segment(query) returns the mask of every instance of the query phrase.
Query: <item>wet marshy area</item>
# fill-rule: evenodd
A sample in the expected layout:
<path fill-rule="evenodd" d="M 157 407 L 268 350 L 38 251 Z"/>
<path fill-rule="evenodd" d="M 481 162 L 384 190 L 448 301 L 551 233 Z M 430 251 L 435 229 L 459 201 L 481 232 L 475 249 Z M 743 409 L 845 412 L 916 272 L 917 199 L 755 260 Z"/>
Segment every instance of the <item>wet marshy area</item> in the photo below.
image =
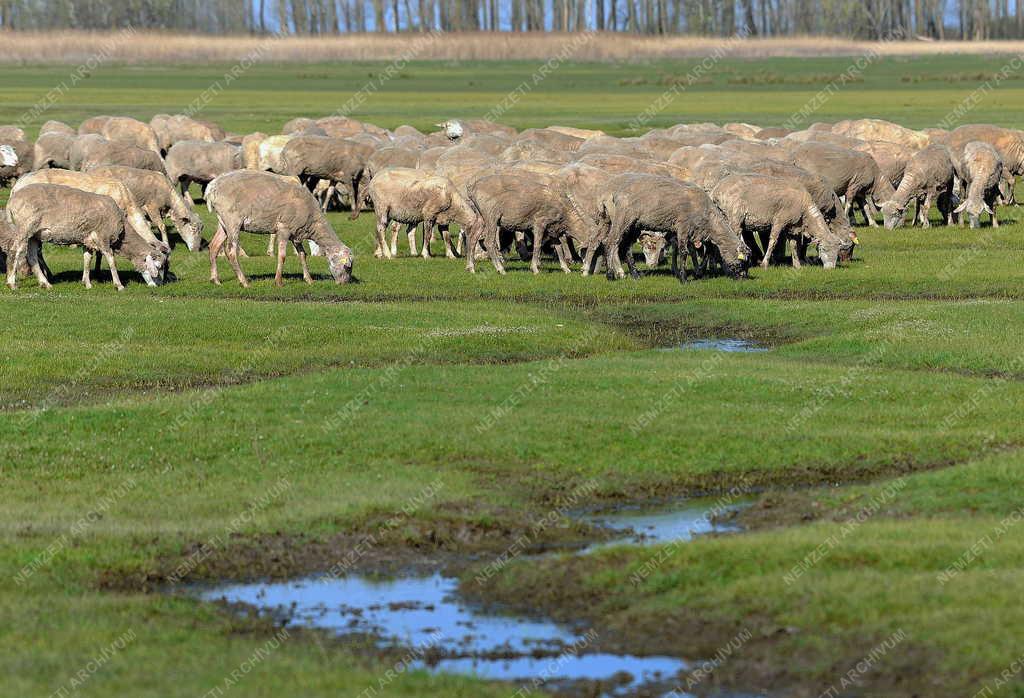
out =
<path fill-rule="evenodd" d="M 355 574 L 340 577 L 317 575 L 290 581 L 231 584 L 202 590 L 198 595 L 205 600 L 244 604 L 279 619 L 284 625 L 323 629 L 341 636 L 367 636 L 378 649 L 404 651 L 407 668 L 470 675 L 486 679 L 543 685 L 546 690 L 571 691 L 585 681 L 589 694 L 609 696 L 648 695 L 687 695 L 678 690 L 679 680 L 692 665 L 682 658 L 602 652 L 595 644 L 596 632 L 585 627 L 571 627 L 538 617 L 506 614 L 468 602 L 459 595 L 459 579 L 439 571 L 420 573 L 384 578 Z M 618 538 L 583 548 L 577 554 L 589 554 L 605 546 L 622 544 L 651 545 L 686 541 L 700 535 L 737 531 L 739 527 L 716 520 L 723 514 L 743 506 L 732 502 L 690 501 L 647 506 L 622 506 L 607 512 L 576 514 L 578 519 L 622 533 Z"/>

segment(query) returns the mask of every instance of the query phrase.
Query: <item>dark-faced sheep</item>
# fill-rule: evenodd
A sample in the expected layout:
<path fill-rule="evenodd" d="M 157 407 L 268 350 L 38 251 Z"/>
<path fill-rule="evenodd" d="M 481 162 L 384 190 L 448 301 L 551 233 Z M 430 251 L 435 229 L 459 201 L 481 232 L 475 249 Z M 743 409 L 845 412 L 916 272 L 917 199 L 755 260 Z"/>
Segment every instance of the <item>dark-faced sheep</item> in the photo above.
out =
<path fill-rule="evenodd" d="M 248 170 L 239 170 L 219 176 L 210 183 L 205 194 L 207 205 L 218 217 L 218 229 L 210 243 L 211 282 L 220 284 L 216 261 L 221 248 L 226 244 L 226 254 L 240 284 L 245 288 L 249 285 L 238 261 L 239 233 L 246 232 L 277 236 L 277 267 L 274 282 L 279 286 L 283 284 L 282 274 L 288 243 L 292 244 L 301 262 L 304 281 L 312 284 L 303 243 L 309 241 L 317 244 L 326 258 L 333 277 L 338 285 L 351 280 L 353 261 L 352 251 L 340 241 L 310 192 L 299 183 L 275 174 Z"/>

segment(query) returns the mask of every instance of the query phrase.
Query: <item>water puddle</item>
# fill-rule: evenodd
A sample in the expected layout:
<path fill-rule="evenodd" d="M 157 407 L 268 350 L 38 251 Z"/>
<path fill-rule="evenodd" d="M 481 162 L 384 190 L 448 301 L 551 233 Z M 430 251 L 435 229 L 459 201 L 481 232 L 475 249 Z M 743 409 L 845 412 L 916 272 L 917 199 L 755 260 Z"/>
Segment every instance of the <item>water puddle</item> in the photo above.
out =
<path fill-rule="evenodd" d="M 629 506 L 621 507 L 610 513 L 583 517 L 586 521 L 628 534 L 628 537 L 614 539 L 610 541 L 594 544 L 584 549 L 584 553 L 605 547 L 627 543 L 642 545 L 652 545 L 687 541 L 700 535 L 741 531 L 739 526 L 718 521 L 721 515 L 738 510 L 747 505 L 734 499 L 713 500 L 690 500 L 683 509 L 677 504 L 666 503 L 661 505 Z"/>
<path fill-rule="evenodd" d="M 632 695 L 640 690 L 666 693 L 677 684 L 677 675 L 690 667 L 686 661 L 673 657 L 602 653 L 592 646 L 596 637 L 591 631 L 564 626 L 544 619 L 499 614 L 468 603 L 458 595 L 458 580 L 439 573 L 382 580 L 356 574 L 338 578 L 326 576 L 271 583 L 237 584 L 200 592 L 201 599 L 246 603 L 293 626 L 323 628 L 341 635 L 357 634 L 372 637 L 379 648 L 414 649 L 407 654 L 408 668 L 472 675 L 492 680 L 543 681 L 548 690 L 580 681 L 600 682 L 600 696 Z M 733 504 L 690 503 L 683 507 L 626 507 L 607 514 L 580 517 L 623 532 L 618 542 L 649 544 L 689 540 L 699 534 L 738 530 L 732 526 L 712 523 L 713 515 L 737 506 Z M 601 543 L 580 552 L 586 554 L 610 543 Z"/>
<path fill-rule="evenodd" d="M 733 353 L 753 353 L 769 351 L 770 347 L 753 341 L 736 338 L 719 338 L 717 339 L 704 339 L 687 342 L 679 345 L 678 349 L 687 350 L 719 351 Z"/>

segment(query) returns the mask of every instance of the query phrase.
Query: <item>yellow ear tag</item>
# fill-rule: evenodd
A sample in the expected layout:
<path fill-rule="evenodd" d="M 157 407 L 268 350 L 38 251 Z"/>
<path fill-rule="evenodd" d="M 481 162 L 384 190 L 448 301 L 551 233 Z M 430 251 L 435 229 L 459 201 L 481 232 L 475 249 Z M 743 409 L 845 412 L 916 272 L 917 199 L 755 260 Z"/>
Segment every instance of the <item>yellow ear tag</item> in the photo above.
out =
<path fill-rule="evenodd" d="M 859 239 L 857 236 L 853 236 L 852 239 L 853 243 L 859 245 Z"/>
<path fill-rule="evenodd" d="M 746 259 L 746 255 L 741 252 L 737 254 L 739 261 L 745 261 Z"/>

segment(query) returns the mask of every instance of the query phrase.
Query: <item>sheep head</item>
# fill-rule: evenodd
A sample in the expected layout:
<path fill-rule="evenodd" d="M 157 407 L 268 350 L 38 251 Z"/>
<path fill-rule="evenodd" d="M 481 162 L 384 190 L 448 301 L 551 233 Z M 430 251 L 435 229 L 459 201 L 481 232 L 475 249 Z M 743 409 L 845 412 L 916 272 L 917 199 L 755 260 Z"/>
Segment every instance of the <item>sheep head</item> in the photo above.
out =
<path fill-rule="evenodd" d="M 884 227 L 889 230 L 894 229 L 902 224 L 905 216 L 906 206 L 900 206 L 895 200 L 891 199 L 881 204 L 880 209 L 883 213 Z"/>

